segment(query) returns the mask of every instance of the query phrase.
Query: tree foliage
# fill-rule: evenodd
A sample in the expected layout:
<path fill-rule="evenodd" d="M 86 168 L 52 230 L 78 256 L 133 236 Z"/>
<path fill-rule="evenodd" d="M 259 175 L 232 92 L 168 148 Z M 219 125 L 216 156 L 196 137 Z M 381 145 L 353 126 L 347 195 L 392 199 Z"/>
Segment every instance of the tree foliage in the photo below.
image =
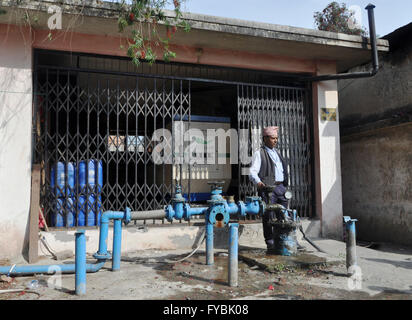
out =
<path fill-rule="evenodd" d="M 353 35 L 358 35 L 367 36 L 367 31 L 363 28 L 358 25 L 359 21 L 355 21 L 355 13 L 347 8 L 345 3 L 340 4 L 335 1 L 327 5 L 327 6 L 323 11 L 314 13 L 315 24 L 319 30 L 335 32 L 343 33 Z"/>
<path fill-rule="evenodd" d="M 181 7 L 184 0 L 137 0 L 127 1 L 123 0 L 118 2 L 119 12 L 118 26 L 120 32 L 127 32 L 129 29 L 131 33 L 131 38 L 128 42 L 127 53 L 137 67 L 141 61 L 148 61 L 151 65 L 156 61 L 157 57 L 156 52 L 162 52 L 163 56 L 163 60 L 167 62 L 176 57 L 176 53 L 170 50 L 170 42 L 172 38 L 179 29 L 189 32 L 191 27 L 182 17 Z M 170 4 L 174 9 L 174 16 L 170 17 L 166 16 L 164 10 Z M 160 25 L 165 26 L 166 32 L 159 32 Z"/>

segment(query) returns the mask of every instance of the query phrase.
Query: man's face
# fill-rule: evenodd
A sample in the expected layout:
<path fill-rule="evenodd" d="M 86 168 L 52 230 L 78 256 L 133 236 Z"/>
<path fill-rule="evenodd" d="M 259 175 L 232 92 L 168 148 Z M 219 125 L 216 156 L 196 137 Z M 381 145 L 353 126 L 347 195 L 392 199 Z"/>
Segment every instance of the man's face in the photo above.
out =
<path fill-rule="evenodd" d="M 276 136 L 265 136 L 264 138 L 264 142 L 267 147 L 272 149 L 276 147 L 278 142 L 278 137 Z"/>

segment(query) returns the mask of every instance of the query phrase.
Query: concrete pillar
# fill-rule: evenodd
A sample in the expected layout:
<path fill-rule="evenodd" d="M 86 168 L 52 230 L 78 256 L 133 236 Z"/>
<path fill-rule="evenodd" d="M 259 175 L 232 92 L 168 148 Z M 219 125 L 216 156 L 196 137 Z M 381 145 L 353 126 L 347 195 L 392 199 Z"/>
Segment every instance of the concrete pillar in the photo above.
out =
<path fill-rule="evenodd" d="M 341 168 L 340 145 L 338 99 L 337 81 L 323 81 L 313 83 L 314 149 L 315 166 L 316 206 L 316 213 L 321 222 L 321 227 L 322 237 L 338 239 L 342 239 L 342 221 L 343 217 L 342 198 Z M 336 74 L 336 69 L 335 63 L 325 62 L 319 62 L 317 75 L 328 74 Z"/>
<path fill-rule="evenodd" d="M 28 224 L 30 203 L 31 171 L 32 89 L 32 63 L 31 36 L 28 28 L 0 25 L 0 235 L 0 257 L 5 259 L 17 257 L 22 253 Z"/>

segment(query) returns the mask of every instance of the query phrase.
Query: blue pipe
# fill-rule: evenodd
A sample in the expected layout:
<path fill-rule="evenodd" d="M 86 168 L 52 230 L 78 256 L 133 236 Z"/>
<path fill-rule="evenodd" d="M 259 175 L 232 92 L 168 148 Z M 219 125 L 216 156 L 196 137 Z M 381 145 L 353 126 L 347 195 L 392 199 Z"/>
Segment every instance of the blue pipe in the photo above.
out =
<path fill-rule="evenodd" d="M 209 202 L 209 207 L 199 207 L 191 208 L 189 204 L 184 203 L 185 201 L 181 194 L 181 189 L 177 185 L 175 197 L 172 201 L 172 204 L 167 206 L 165 210 L 165 216 L 169 222 L 174 220 L 172 219 L 182 219 L 189 220 L 192 215 L 205 215 L 206 229 L 206 265 L 214 265 L 214 237 L 213 233 L 214 225 L 219 222 L 222 223 L 222 219 L 216 220 L 217 215 L 222 215 L 224 224 L 228 223 L 231 215 L 239 214 L 244 217 L 247 214 L 258 214 L 263 212 L 265 207 L 260 197 L 248 197 L 246 204 L 240 201 L 237 205 L 233 202 L 227 202 L 221 195 L 222 191 L 221 188 L 216 188 L 212 190 Z"/>
<path fill-rule="evenodd" d="M 172 205 L 168 205 L 165 210 L 165 216 L 168 221 L 171 222 L 175 219 L 178 220 L 182 219 L 187 220 L 189 220 L 191 216 L 198 215 L 202 215 L 206 214 L 206 213 L 209 208 L 210 207 L 197 207 L 191 208 L 189 204 L 185 204 L 181 202 L 177 202 Z"/>
<path fill-rule="evenodd" d="M 209 201 L 209 207 L 197 207 L 191 208 L 190 205 L 185 203 L 185 199 L 181 194 L 181 190 L 180 186 L 176 186 L 176 191 L 175 196 L 172 200 L 172 204 L 167 206 L 165 209 L 165 216 L 170 223 L 175 219 L 179 220 L 181 219 L 190 220 L 190 217 L 194 215 L 205 215 L 212 210 L 212 207 L 219 205 L 223 205 L 225 209 L 221 212 L 225 215 L 232 215 L 239 214 L 242 216 L 246 216 L 246 214 L 254 214 L 256 215 L 264 212 L 265 206 L 260 197 L 247 197 L 246 204 L 241 201 L 236 204 L 233 202 L 227 202 L 222 196 L 222 190 L 220 187 L 216 188 L 211 191 L 211 197 Z"/>
<path fill-rule="evenodd" d="M 346 244 L 346 263 L 347 269 L 349 274 L 353 273 L 353 268 L 350 267 L 354 267 L 357 265 L 356 248 L 356 233 L 355 222 L 359 220 L 355 219 L 352 219 L 347 216 L 343 217 L 344 221 L 346 230 L 346 237 L 347 235 Z"/>
<path fill-rule="evenodd" d="M 107 250 L 107 243 L 109 227 L 109 220 L 123 219 L 127 224 L 130 220 L 130 210 L 127 208 L 125 212 L 121 212 L 107 211 L 102 214 L 101 219 L 100 231 L 99 240 L 99 247 L 98 251 L 94 256 L 95 258 L 100 259 L 110 259 L 111 257 L 110 253 Z"/>
<path fill-rule="evenodd" d="M 75 289 L 76 295 L 86 295 L 86 243 L 85 230 L 80 230 L 75 233 Z"/>
<path fill-rule="evenodd" d="M 108 211 L 103 213 L 101 217 L 101 221 L 99 239 L 99 250 L 94 256 L 98 261 L 94 264 L 86 264 L 86 273 L 94 273 L 99 271 L 104 265 L 107 259 L 111 258 L 110 254 L 107 250 L 107 242 L 109 222 L 110 219 L 120 219 L 126 223 L 129 223 L 131 218 L 131 212 L 129 208 L 126 208 L 125 212 L 118 212 Z M 76 264 L 64 264 L 60 265 L 38 265 L 12 266 L 0 267 L 0 274 L 5 274 L 14 276 L 38 274 L 47 274 L 52 275 L 56 273 L 56 269 L 63 274 L 72 274 L 76 272 Z M 120 254 L 120 249 L 116 250 L 116 254 Z M 115 247 L 119 248 L 117 245 Z"/>
<path fill-rule="evenodd" d="M 214 236 L 213 231 L 214 227 L 213 224 L 209 223 L 206 223 L 206 264 L 209 265 L 213 265 L 214 263 Z"/>
<path fill-rule="evenodd" d="M 225 206 L 226 209 L 230 216 L 231 215 L 238 214 L 240 211 L 239 206 L 237 205 L 233 202 L 229 203 L 226 203 Z"/>
<path fill-rule="evenodd" d="M 56 273 L 56 269 L 58 269 L 60 273 L 64 274 L 75 273 L 75 264 L 64 264 L 60 265 L 36 265 L 16 266 L 10 273 L 11 276 L 17 276 L 37 274 L 47 274 L 52 275 Z M 101 260 L 94 264 L 86 264 L 86 273 L 94 273 L 98 271 L 102 268 L 105 263 L 105 260 Z M 0 274 L 8 274 L 12 267 L 8 266 L 6 267 L 0 267 Z"/>
<path fill-rule="evenodd" d="M 100 223 L 99 246 L 98 250 L 93 256 L 99 261 L 95 264 L 86 264 L 86 272 L 96 272 L 100 270 L 108 259 L 112 259 L 112 271 L 119 270 L 120 266 L 121 248 L 121 222 L 129 223 L 131 219 L 131 213 L 130 209 L 126 208 L 125 212 L 121 212 L 107 211 L 102 214 Z M 245 205 L 241 200 L 238 204 L 228 203 L 221 196 L 221 190 L 217 190 L 212 193 L 211 200 L 215 200 L 217 204 L 225 206 L 223 210 L 224 215 L 239 214 L 243 216 L 247 214 L 257 214 L 264 210 L 264 204 L 260 202 L 260 198 L 250 197 Z M 57 266 L 61 273 L 75 273 L 75 264 L 66 264 L 64 265 L 33 265 L 10 267 L 0 267 L 0 274 L 19 275 L 34 274 L 38 273 L 45 274 L 54 274 Z M 169 221 L 183 218 L 188 219 L 193 215 L 207 215 L 213 205 L 206 207 L 199 207 L 191 208 L 189 204 L 184 204 L 184 199 L 177 194 L 174 205 L 166 207 L 166 217 Z M 206 223 L 206 238 L 207 264 L 211 266 L 214 262 L 213 231 L 213 224 Z M 109 227 L 109 220 L 115 220 L 115 226 L 113 244 L 113 260 L 110 252 L 107 251 L 108 246 L 107 242 Z"/>
<path fill-rule="evenodd" d="M 246 213 L 249 214 L 254 214 L 256 215 L 260 213 L 261 211 L 261 205 L 260 207 L 259 201 L 257 201 L 254 199 L 250 200 L 252 201 L 247 201 L 246 206 Z"/>
<path fill-rule="evenodd" d="M 207 212 L 208 208 L 209 207 L 198 207 L 190 208 L 190 207 L 188 204 L 189 207 L 187 211 L 187 216 L 190 217 L 194 215 L 203 215 Z"/>
<path fill-rule="evenodd" d="M 121 253 L 121 249 L 122 229 L 122 220 L 120 219 L 115 219 L 114 221 L 113 236 L 113 250 L 112 267 L 112 271 L 116 271 L 120 270 Z"/>
<path fill-rule="evenodd" d="M 99 245 L 97 253 L 94 256 L 95 258 L 110 259 L 111 257 L 107 250 L 107 242 L 109 227 L 109 222 L 107 218 L 105 217 L 105 213 L 103 213 L 101 217 L 100 231 L 99 236 Z"/>
<path fill-rule="evenodd" d="M 232 223 L 231 225 L 230 223 L 229 234 L 229 259 L 228 274 L 228 278 L 229 286 L 234 287 L 238 286 L 238 230 L 239 224 L 237 223 Z"/>

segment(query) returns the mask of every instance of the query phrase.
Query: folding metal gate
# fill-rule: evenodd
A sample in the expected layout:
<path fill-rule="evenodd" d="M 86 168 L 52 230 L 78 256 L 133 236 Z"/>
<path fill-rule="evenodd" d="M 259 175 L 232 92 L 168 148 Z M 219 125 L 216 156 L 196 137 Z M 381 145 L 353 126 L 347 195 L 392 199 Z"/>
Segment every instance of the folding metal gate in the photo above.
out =
<path fill-rule="evenodd" d="M 172 131 L 172 151 L 174 142 L 173 126 L 174 120 L 186 118 L 190 126 L 191 113 L 191 96 L 192 86 L 209 82 L 232 88 L 235 96 L 237 86 L 237 127 L 241 139 L 242 128 L 249 132 L 247 143 L 239 143 L 239 152 L 251 158 L 253 151 L 260 146 L 262 128 L 269 125 L 280 125 L 279 149 L 289 165 L 290 185 L 294 195 L 291 206 L 297 209 L 301 216 L 312 216 L 310 139 L 310 91 L 304 88 L 248 84 L 220 79 L 207 79 L 161 75 L 140 74 L 98 69 L 83 69 L 75 66 L 67 67 L 48 66 L 35 63 L 34 82 L 34 162 L 42 164 L 41 205 L 50 224 L 56 225 L 55 217 L 60 215 L 60 227 L 72 227 L 94 225 L 98 223 L 99 213 L 108 210 L 118 211 L 128 207 L 135 211 L 160 209 L 169 203 L 176 181 L 181 184 L 185 193 L 190 195 L 190 166 L 186 167 L 186 183 L 182 178 L 182 166 L 174 166 L 175 175 L 171 175 L 170 167 L 154 164 L 151 157 L 154 146 L 151 141 L 154 130 L 166 128 Z M 256 193 L 247 176 L 247 169 L 250 163 L 244 162 L 238 166 L 238 200 Z M 251 74 L 237 70 L 224 70 L 233 76 Z M 172 161 L 183 154 L 172 153 Z M 236 109 L 226 111 L 232 114 Z"/>
<path fill-rule="evenodd" d="M 267 126 L 280 126 L 278 147 L 283 158 L 287 161 L 290 174 L 289 183 L 293 196 L 291 207 L 297 209 L 300 216 L 312 217 L 312 200 L 310 142 L 310 116 L 309 91 L 305 88 L 253 85 L 238 85 L 238 117 L 239 129 L 246 129 L 248 134 L 239 135 L 240 143 L 239 153 L 246 155 L 250 161 L 253 154 L 262 145 L 262 129 Z M 247 195 L 256 195 L 256 189 L 247 177 L 250 163 L 242 161 L 239 172 L 239 198 L 244 199 Z"/>
<path fill-rule="evenodd" d="M 173 192 L 175 183 L 170 175 L 165 176 L 165 166 L 154 165 L 150 158 L 154 147 L 151 143 L 153 131 L 171 126 L 176 117 L 181 119 L 186 117 L 190 123 L 190 81 L 166 79 L 101 72 L 93 73 L 86 71 L 65 68 L 37 66 L 35 76 L 35 101 L 34 116 L 36 163 L 42 163 L 41 202 L 45 215 L 52 226 L 69 227 L 97 225 L 99 213 L 108 210 L 122 211 L 127 207 L 137 211 L 163 208 L 168 203 Z M 187 184 L 182 186 L 184 191 L 190 188 Z"/>

